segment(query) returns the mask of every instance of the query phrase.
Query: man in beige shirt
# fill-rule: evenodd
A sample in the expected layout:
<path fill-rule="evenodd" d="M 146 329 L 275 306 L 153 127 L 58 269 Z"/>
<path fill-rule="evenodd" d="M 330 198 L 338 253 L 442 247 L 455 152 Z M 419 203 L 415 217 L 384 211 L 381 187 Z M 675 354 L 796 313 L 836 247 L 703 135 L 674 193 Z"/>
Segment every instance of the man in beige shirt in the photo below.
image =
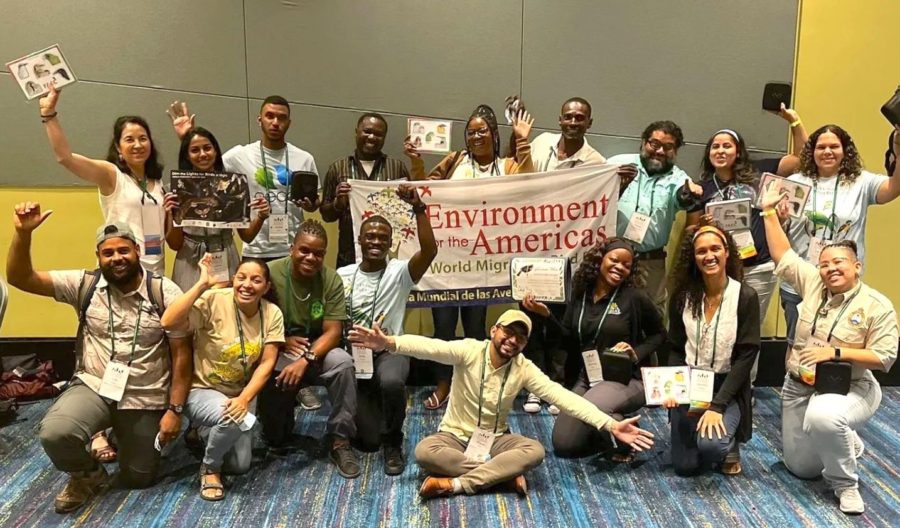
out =
<path fill-rule="evenodd" d="M 120 481 L 128 487 L 143 488 L 154 483 L 161 453 L 154 446 L 173 440 L 180 433 L 182 408 L 190 386 L 191 366 L 191 347 L 185 332 L 165 332 L 160 324 L 160 312 L 182 292 L 168 279 L 153 275 L 141 266 L 136 238 L 126 223 L 114 223 L 102 226 L 97 233 L 97 258 L 101 274 L 91 295 L 86 294 L 81 284 L 94 280 L 89 271 L 77 270 L 44 272 L 33 270 L 30 253 L 32 232 L 50 215 L 50 210 L 42 214 L 38 203 L 24 202 L 15 207 L 15 232 L 8 256 L 7 275 L 10 284 L 26 292 L 49 297 L 70 305 L 80 312 L 82 303 L 89 298 L 76 343 L 78 358 L 76 377 L 48 411 L 40 426 L 40 440 L 48 456 L 57 468 L 70 474 L 69 483 L 55 498 L 56 512 L 63 513 L 74 511 L 104 488 L 106 472 L 86 449 L 93 433 L 112 427 L 119 441 Z"/>
<path fill-rule="evenodd" d="M 507 310 L 490 330 L 490 339 L 483 341 L 468 339 L 450 342 L 413 335 L 386 336 L 377 325 L 372 330 L 356 325 L 350 333 L 350 341 L 373 350 L 382 350 L 452 365 L 454 369 L 448 407 L 437 433 L 426 438 L 418 444 L 415 454 L 417 463 L 431 473 L 452 478 L 428 477 L 420 489 L 420 495 L 425 498 L 462 493 L 471 494 L 508 480 L 520 495 L 527 493 L 524 472 L 541 464 L 545 451 L 538 441 L 508 432 L 507 420 L 516 396 L 523 388 L 556 405 L 564 412 L 611 433 L 618 440 L 630 444 L 638 451 L 653 446 L 652 434 L 635 426 L 636 417 L 619 422 L 600 411 L 594 405 L 552 381 L 529 360 L 521 355 L 531 331 L 531 320 L 519 310 Z"/>

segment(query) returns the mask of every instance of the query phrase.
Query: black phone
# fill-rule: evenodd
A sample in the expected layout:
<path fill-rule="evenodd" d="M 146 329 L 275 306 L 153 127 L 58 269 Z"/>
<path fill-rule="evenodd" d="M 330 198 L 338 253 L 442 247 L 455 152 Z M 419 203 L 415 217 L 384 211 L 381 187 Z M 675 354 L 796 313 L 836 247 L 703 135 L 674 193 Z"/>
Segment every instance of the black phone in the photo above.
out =
<path fill-rule="evenodd" d="M 847 395 L 850 391 L 852 366 L 849 362 L 841 361 L 827 361 L 816 364 L 814 388 L 818 394 L 836 394 Z"/>
<path fill-rule="evenodd" d="M 881 108 L 881 112 L 892 125 L 896 126 L 900 126 L 900 88 L 899 86 L 893 95 Z"/>
<path fill-rule="evenodd" d="M 304 199 L 308 199 L 314 203 L 318 197 L 319 177 L 315 172 L 307 171 L 294 171 L 291 176 L 290 191 L 290 199 L 295 202 L 299 202 Z"/>
<path fill-rule="evenodd" d="M 792 89 L 791 84 L 785 83 L 776 83 L 774 82 L 765 84 L 762 103 L 762 109 L 769 111 L 778 112 L 782 103 L 788 108 L 790 108 L 791 102 Z"/>

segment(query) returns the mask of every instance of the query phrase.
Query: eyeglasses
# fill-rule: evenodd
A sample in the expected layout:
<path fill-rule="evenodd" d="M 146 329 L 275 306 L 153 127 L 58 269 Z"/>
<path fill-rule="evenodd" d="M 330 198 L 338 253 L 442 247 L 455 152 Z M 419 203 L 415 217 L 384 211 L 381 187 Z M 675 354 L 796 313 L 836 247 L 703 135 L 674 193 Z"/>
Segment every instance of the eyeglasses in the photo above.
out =
<path fill-rule="evenodd" d="M 656 151 L 661 148 L 667 153 L 671 153 L 675 151 L 678 147 L 673 143 L 663 143 L 655 139 L 650 139 L 645 142 L 653 149 L 651 150 Z"/>
<path fill-rule="evenodd" d="M 466 137 L 472 138 L 475 137 L 487 137 L 490 133 L 490 128 L 481 128 L 476 130 L 468 129 L 466 131 Z"/>
<path fill-rule="evenodd" d="M 512 326 L 513 325 L 507 326 L 499 325 L 505 336 L 509 338 L 514 338 L 518 341 L 527 341 L 528 337 L 527 333 L 522 331 L 516 327 Z"/>

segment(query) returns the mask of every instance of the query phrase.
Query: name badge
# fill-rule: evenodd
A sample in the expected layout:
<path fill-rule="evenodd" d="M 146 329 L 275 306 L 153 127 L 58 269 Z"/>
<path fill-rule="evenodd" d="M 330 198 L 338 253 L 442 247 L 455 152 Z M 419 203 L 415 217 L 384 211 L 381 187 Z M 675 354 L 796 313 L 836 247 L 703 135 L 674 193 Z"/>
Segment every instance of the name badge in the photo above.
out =
<path fill-rule="evenodd" d="M 814 237 L 810 238 L 807 260 L 814 265 L 818 265 L 820 255 L 825 245 L 825 241 L 820 237 Z"/>
<path fill-rule="evenodd" d="M 739 256 L 743 259 L 749 258 L 757 255 L 757 250 L 754 243 L 751 231 L 747 230 L 732 232 L 732 236 L 738 249 Z"/>
<path fill-rule="evenodd" d="M 273 214 L 268 218 L 269 228 L 269 241 L 273 243 L 285 244 L 289 244 L 289 216 L 286 214 Z"/>
<path fill-rule="evenodd" d="M 240 430 L 245 432 L 251 430 L 255 424 L 257 420 L 256 416 L 248 411 L 243 420 L 238 424 Z"/>
<path fill-rule="evenodd" d="M 690 373 L 690 388 L 689 392 L 690 402 L 689 414 L 698 414 L 703 412 L 708 409 L 713 396 L 713 392 L 715 377 L 714 371 L 700 368 L 691 368 Z"/>
<path fill-rule="evenodd" d="M 121 400 L 124 394 L 130 372 L 130 368 L 127 364 L 115 361 L 110 361 L 105 369 L 101 384 L 99 391 L 100 396 L 117 402 Z"/>
<path fill-rule="evenodd" d="M 603 380 L 602 367 L 599 352 L 595 349 L 582 352 L 584 363 L 588 378 L 589 385 L 593 386 Z"/>
<path fill-rule="evenodd" d="M 352 354 L 355 370 L 356 379 L 372 379 L 374 372 L 373 351 L 369 348 L 352 345 Z"/>
<path fill-rule="evenodd" d="M 638 244 L 642 243 L 649 227 L 651 220 L 650 216 L 638 212 L 634 212 L 631 217 L 623 237 Z"/>
<path fill-rule="evenodd" d="M 143 254 L 148 255 L 161 255 L 163 251 L 162 240 L 162 223 L 160 217 L 160 206 L 147 199 L 147 203 L 143 204 L 141 208 L 142 220 L 142 225 L 144 240 Z"/>
<path fill-rule="evenodd" d="M 490 452 L 495 439 L 494 432 L 477 427 L 474 431 L 465 450 L 464 455 L 467 459 L 483 463 L 490 459 Z"/>
<path fill-rule="evenodd" d="M 217 282 L 228 282 L 230 278 L 227 253 L 226 251 L 217 251 L 209 253 L 211 260 L 211 277 Z"/>

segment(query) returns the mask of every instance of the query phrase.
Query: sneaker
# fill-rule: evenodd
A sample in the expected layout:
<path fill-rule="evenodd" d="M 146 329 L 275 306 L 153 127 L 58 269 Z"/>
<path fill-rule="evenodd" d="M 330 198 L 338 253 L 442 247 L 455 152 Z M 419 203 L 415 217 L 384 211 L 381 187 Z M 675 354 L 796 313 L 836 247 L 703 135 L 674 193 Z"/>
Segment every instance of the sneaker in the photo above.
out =
<path fill-rule="evenodd" d="M 405 461 L 400 446 L 384 445 L 382 450 L 384 461 L 385 472 L 387 475 L 394 476 L 402 474 L 405 468 Z"/>
<path fill-rule="evenodd" d="M 360 468 L 357 456 L 351 448 L 347 439 L 341 438 L 335 438 L 331 449 L 329 453 L 329 457 L 336 467 L 340 475 L 348 479 L 352 479 L 358 477 L 360 473 Z"/>
<path fill-rule="evenodd" d="M 524 411 L 532 414 L 540 412 L 541 406 L 541 401 L 539 397 L 533 393 L 529 393 L 523 406 Z"/>
<path fill-rule="evenodd" d="M 852 438 L 853 444 L 854 458 L 859 459 L 863 455 L 865 448 L 864 444 L 861 439 L 860 435 L 855 431 L 851 431 Z"/>
<path fill-rule="evenodd" d="M 552 404 L 548 406 L 548 411 L 551 415 L 555 416 L 560 414 L 560 409 L 554 404 Z"/>
<path fill-rule="evenodd" d="M 865 510 L 865 505 L 859 492 L 858 488 L 846 488 L 846 489 L 834 491 L 835 496 L 840 502 L 840 510 L 846 514 L 862 514 Z"/>
<path fill-rule="evenodd" d="M 55 498 L 55 511 L 58 513 L 68 513 L 78 509 L 90 499 L 99 493 L 105 485 L 107 480 L 107 472 L 101 464 L 97 469 L 92 472 L 74 472 L 70 474 L 70 478 L 66 486 Z"/>
<path fill-rule="evenodd" d="M 302 408 L 307 411 L 311 411 L 316 410 L 322 407 L 322 402 L 317 396 L 314 389 L 311 387 L 305 387 L 300 390 L 297 398 Z"/>

